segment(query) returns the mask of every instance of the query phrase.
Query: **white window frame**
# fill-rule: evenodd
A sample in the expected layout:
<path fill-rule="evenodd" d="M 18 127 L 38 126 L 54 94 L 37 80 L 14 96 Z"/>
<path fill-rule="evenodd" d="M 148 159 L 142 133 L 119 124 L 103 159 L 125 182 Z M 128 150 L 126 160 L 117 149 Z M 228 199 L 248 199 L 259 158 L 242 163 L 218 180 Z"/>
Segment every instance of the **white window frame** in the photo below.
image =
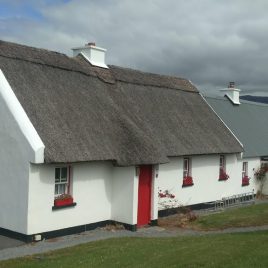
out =
<path fill-rule="evenodd" d="M 60 167 L 55 167 L 55 171 L 54 176 L 55 184 L 54 195 L 55 197 L 59 196 L 63 194 L 69 194 L 70 186 L 69 188 L 70 178 L 70 167 L 66 166 L 62 166 Z M 64 173 L 66 172 L 66 177 Z M 66 169 L 66 171 L 65 170 L 64 172 L 62 171 Z M 56 173 L 59 172 L 59 174 Z"/>
<path fill-rule="evenodd" d="M 185 157 L 184 159 L 183 157 L 183 178 L 188 177 L 186 176 L 191 176 L 191 159 L 189 157 Z"/>
<path fill-rule="evenodd" d="M 243 177 L 248 176 L 248 162 L 243 162 L 242 165 L 242 178 L 245 178 Z"/>

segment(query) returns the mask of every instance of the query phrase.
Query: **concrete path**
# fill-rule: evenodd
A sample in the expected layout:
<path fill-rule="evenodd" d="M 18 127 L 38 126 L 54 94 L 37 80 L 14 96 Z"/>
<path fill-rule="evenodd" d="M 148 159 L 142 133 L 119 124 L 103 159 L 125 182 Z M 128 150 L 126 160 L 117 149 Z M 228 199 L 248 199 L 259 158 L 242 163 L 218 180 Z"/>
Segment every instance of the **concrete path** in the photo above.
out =
<path fill-rule="evenodd" d="M 18 240 L 10 238 L 3 236 L 0 235 L 0 250 L 7 248 L 16 247 L 24 244 L 24 243 Z"/>

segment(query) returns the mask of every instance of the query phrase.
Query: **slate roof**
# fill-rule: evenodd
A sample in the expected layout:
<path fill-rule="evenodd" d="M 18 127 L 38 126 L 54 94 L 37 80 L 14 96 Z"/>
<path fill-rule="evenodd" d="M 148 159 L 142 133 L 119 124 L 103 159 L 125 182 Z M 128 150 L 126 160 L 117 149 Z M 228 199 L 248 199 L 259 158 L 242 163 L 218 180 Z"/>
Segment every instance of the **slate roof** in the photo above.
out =
<path fill-rule="evenodd" d="M 205 96 L 207 101 L 219 116 L 226 124 L 232 131 L 241 142 L 244 148 L 244 157 L 255 157 L 268 156 L 268 126 L 267 122 L 268 114 L 268 105 L 255 103 L 246 101 L 240 99 L 240 105 L 234 105 L 225 97 L 219 97 Z"/>
<path fill-rule="evenodd" d="M 121 166 L 164 163 L 169 161 L 168 157 L 175 156 L 242 152 L 241 146 L 206 103 L 197 90 L 188 80 L 175 77 L 153 74 L 114 66 L 104 69 L 92 66 L 81 57 L 71 58 L 63 54 L 2 41 L 0 41 L 0 67 L 45 145 L 45 163 L 60 163 L 105 160 L 111 160 Z"/>

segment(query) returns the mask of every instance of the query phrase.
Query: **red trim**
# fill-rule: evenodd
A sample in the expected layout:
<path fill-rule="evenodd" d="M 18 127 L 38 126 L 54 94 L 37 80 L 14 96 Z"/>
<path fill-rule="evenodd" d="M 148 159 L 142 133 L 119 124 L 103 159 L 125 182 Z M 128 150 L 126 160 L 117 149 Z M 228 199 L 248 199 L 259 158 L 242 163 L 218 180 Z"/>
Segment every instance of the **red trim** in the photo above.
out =
<path fill-rule="evenodd" d="M 70 194 L 70 190 L 71 178 L 71 167 L 72 166 L 68 165 L 68 186 L 67 193 Z"/>

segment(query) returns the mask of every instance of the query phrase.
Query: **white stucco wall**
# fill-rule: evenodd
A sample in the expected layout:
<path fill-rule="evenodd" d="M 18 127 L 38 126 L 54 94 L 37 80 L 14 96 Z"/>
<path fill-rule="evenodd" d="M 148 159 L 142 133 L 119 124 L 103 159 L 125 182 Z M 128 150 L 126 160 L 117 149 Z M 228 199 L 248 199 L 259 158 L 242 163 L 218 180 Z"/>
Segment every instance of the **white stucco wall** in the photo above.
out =
<path fill-rule="evenodd" d="M 236 194 L 239 194 L 252 191 L 254 189 L 256 192 L 256 187 L 254 179 L 250 180 L 250 185 L 248 186 L 242 187 L 242 161 L 248 161 L 248 167 L 249 175 L 252 179 L 254 173 L 253 168 L 257 168 L 260 162 L 259 158 L 246 159 L 242 160 L 234 154 L 232 155 L 226 155 L 226 168 L 227 174 L 231 177 L 226 181 L 218 181 L 219 173 L 219 155 L 212 155 L 196 156 L 192 157 L 192 174 L 194 185 L 189 187 L 182 187 L 183 177 L 183 158 L 180 157 L 172 158 L 169 164 L 160 165 L 159 169 L 158 184 L 158 189 L 163 191 L 168 190 L 170 193 L 175 194 L 175 198 L 172 202 L 181 205 L 189 205 L 214 201 L 222 198 Z M 162 203 L 165 199 L 162 198 L 158 201 Z"/>
<path fill-rule="evenodd" d="M 158 182 L 159 182 L 158 177 L 159 169 L 159 165 L 155 165 L 153 166 L 152 179 L 152 184 L 151 201 L 151 220 L 155 220 L 158 219 L 158 187 L 159 189 Z"/>
<path fill-rule="evenodd" d="M 32 164 L 30 168 L 29 199 L 28 225 L 27 234 L 32 234 L 50 231 L 102 221 L 109 220 L 113 220 L 129 224 L 137 224 L 138 180 L 135 173 L 135 167 L 114 167 L 111 163 L 105 162 L 93 162 L 89 163 L 71 164 L 72 174 L 71 193 L 77 206 L 52 211 L 54 199 L 54 172 L 56 165 L 38 165 Z"/>
<path fill-rule="evenodd" d="M 42 142 L 26 114 L 15 95 L 1 70 L 0 71 L 0 150 L 0 180 L 1 184 L 0 191 L 0 227 L 25 234 L 27 228 L 28 190 L 29 161 L 38 162 L 42 162 L 44 146 Z"/>
<path fill-rule="evenodd" d="M 52 208 L 54 200 L 54 170 L 56 166 L 52 165 L 31 165 L 30 172 L 29 197 L 28 225 L 27 234 L 31 234 L 49 231 L 92 223 L 111 219 L 111 211 L 112 189 L 111 185 L 112 164 L 107 162 L 94 162 L 90 163 L 81 163 L 72 165 L 72 185 L 71 190 L 74 200 L 77 204 L 77 206 L 52 211 Z"/>
<path fill-rule="evenodd" d="M 27 234 L 33 234 L 50 231 L 108 220 L 112 220 L 133 225 L 137 223 L 138 195 L 138 175 L 134 166 L 130 167 L 114 167 L 111 163 L 105 162 L 94 162 L 90 163 L 79 163 L 71 165 L 72 174 L 71 193 L 77 205 L 74 207 L 70 207 L 52 211 L 52 207 L 54 203 L 54 174 L 56 165 L 41 165 L 31 164 L 30 168 L 29 191 L 29 204 Z M 152 190 L 152 208 L 151 219 L 157 219 L 158 210 L 157 187 L 158 181 L 154 179 L 155 175 L 153 171 Z"/>
<path fill-rule="evenodd" d="M 263 193 L 264 195 L 268 195 L 268 174 L 266 174 L 266 180 L 263 187 Z"/>
<path fill-rule="evenodd" d="M 25 233 L 27 224 L 27 207 L 28 185 L 29 164 L 27 160 L 30 149 L 25 138 L 19 128 L 16 121 L 9 110 L 0 93 L 0 120 L 1 124 L 0 131 L 0 180 L 1 184 L 0 191 L 0 227 L 14 231 Z"/>
<path fill-rule="evenodd" d="M 135 167 L 113 167 L 112 188 L 112 220 L 129 224 L 136 224 L 137 222 L 138 185 L 138 179 L 135 173 Z"/>

